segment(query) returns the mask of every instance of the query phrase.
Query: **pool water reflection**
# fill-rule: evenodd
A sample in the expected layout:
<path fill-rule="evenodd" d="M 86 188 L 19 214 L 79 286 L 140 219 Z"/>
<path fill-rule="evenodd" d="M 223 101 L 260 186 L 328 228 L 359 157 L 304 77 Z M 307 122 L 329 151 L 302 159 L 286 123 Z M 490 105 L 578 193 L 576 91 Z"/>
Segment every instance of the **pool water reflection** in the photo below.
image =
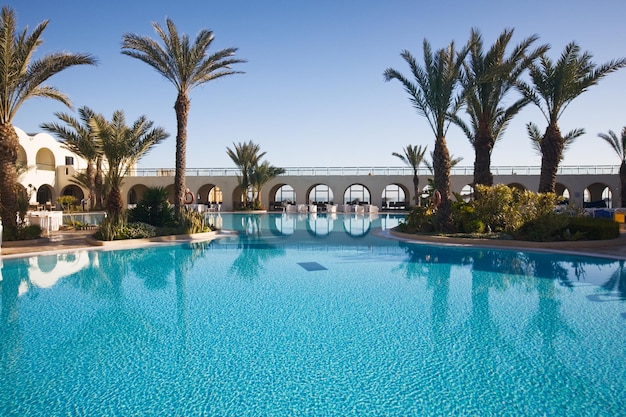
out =
<path fill-rule="evenodd" d="M 366 236 L 373 230 L 387 230 L 396 226 L 404 219 L 404 215 L 379 213 L 368 214 L 316 213 L 281 213 L 257 214 L 235 213 L 226 214 L 210 213 L 206 216 L 208 223 L 222 229 L 235 230 L 247 237 L 269 235 L 284 237 L 296 235 L 300 238 L 305 238 L 303 232 L 314 238 L 322 238 L 330 236 L 332 232 L 342 232 L 351 237 L 357 238 Z"/>
<path fill-rule="evenodd" d="M 240 230 L 242 235 L 209 242 L 115 251 L 91 251 L 4 260 L 2 268 L 0 330 L 0 415 L 531 415 L 624 415 L 626 405 L 626 267 L 624 261 L 540 253 L 411 244 L 377 237 L 375 231 L 390 224 L 374 218 L 253 216 L 221 214 L 223 228 Z"/>

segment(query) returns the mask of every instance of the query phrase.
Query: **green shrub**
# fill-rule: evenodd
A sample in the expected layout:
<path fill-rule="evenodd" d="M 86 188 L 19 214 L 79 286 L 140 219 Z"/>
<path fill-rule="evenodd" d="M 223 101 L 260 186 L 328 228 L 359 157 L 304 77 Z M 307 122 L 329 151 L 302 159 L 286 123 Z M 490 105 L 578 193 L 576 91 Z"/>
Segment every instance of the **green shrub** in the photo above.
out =
<path fill-rule="evenodd" d="M 181 209 L 181 216 L 178 222 L 179 233 L 188 234 L 198 233 L 210 231 L 203 214 L 193 210 Z"/>
<path fill-rule="evenodd" d="M 579 236 L 572 235 L 571 231 L 568 227 L 573 218 L 567 214 L 561 214 L 554 212 L 550 212 L 525 223 L 517 230 L 513 234 L 515 239 L 531 241 L 549 241 L 572 240 L 576 240 Z"/>
<path fill-rule="evenodd" d="M 114 225 L 108 216 L 100 224 L 98 231 L 94 234 L 94 238 L 105 241 L 148 238 L 156 236 L 156 227 L 143 223 L 122 223 L 118 225 Z"/>
<path fill-rule="evenodd" d="M 585 240 L 600 240 L 617 238 L 619 235 L 619 224 L 611 219 L 584 217 L 576 217 L 571 220 L 569 227 L 572 234 L 580 234 Z"/>
<path fill-rule="evenodd" d="M 65 195 L 57 198 L 56 201 L 59 206 L 61 206 L 62 210 L 65 211 L 72 212 L 76 208 L 77 198 L 72 195 Z"/>
<path fill-rule="evenodd" d="M 396 228 L 399 232 L 408 233 L 431 233 L 435 231 L 437 225 L 435 212 L 432 207 L 414 207 L 407 215 L 404 222 L 401 222 Z"/>
<path fill-rule="evenodd" d="M 464 202 L 459 195 L 457 197 L 457 201 L 452 204 L 452 213 L 453 225 L 456 231 L 463 233 L 483 233 L 485 228 L 484 222 L 480 219 L 478 217 L 472 203 Z"/>
<path fill-rule="evenodd" d="M 610 219 L 596 218 L 592 218 L 584 216 L 572 216 L 567 213 L 559 213 L 551 212 L 525 224 L 515 233 L 514 237 L 519 240 L 538 241 L 564 241 L 587 240 L 597 240 L 612 239 L 619 236 L 619 224 Z"/>
<path fill-rule="evenodd" d="M 174 215 L 173 208 L 168 200 L 168 192 L 166 188 L 162 187 L 149 187 L 143 194 L 142 198 L 135 208 L 127 210 L 128 222 L 144 223 L 159 227 L 173 225 L 174 221 Z"/>
<path fill-rule="evenodd" d="M 3 241 L 13 241 L 28 240 L 37 239 L 41 237 L 43 231 L 39 225 L 29 225 L 27 226 L 22 223 L 17 225 L 16 234 L 10 234 L 6 228 L 3 229 L 2 237 Z"/>
<path fill-rule="evenodd" d="M 41 237 L 42 233 L 42 228 L 38 225 L 30 225 L 28 226 L 18 227 L 18 240 L 28 240 L 37 239 Z"/>
<path fill-rule="evenodd" d="M 471 202 L 475 211 L 476 217 L 482 220 L 492 231 L 497 232 L 506 231 L 512 211 L 513 201 L 513 190 L 505 185 L 497 185 L 490 187 L 480 185 L 476 185 L 475 190 L 479 197 Z"/>
<path fill-rule="evenodd" d="M 151 225 L 144 223 L 129 223 L 122 226 L 117 230 L 115 235 L 114 240 L 133 239 L 138 239 L 155 237 L 157 235 L 155 227 Z"/>
<path fill-rule="evenodd" d="M 476 216 L 494 232 L 503 232 L 513 234 L 526 223 L 533 221 L 553 211 L 557 200 L 556 195 L 552 193 L 537 193 L 530 191 L 515 188 L 500 184 L 490 187 L 476 184 L 476 191 L 479 197 L 471 203 L 474 208 Z"/>

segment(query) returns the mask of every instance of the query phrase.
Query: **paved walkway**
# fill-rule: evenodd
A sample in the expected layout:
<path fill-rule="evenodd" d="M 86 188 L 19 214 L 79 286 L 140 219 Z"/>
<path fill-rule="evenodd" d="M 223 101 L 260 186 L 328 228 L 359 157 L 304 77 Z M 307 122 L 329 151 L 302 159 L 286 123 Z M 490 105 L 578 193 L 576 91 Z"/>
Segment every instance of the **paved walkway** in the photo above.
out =
<path fill-rule="evenodd" d="M 392 236 L 387 233 L 385 237 L 402 239 L 412 241 L 427 243 L 509 248 L 514 248 L 540 250 L 553 252 L 576 253 L 587 255 L 626 259 L 626 232 L 622 232 L 617 239 L 598 241 L 566 242 L 530 242 L 476 239 L 459 239 L 433 236 L 429 237 L 396 233 Z M 31 241 L 11 242 L 4 242 L 0 251 L 1 256 L 15 256 L 35 254 L 45 252 L 64 251 L 88 248 L 93 249 L 102 247 L 95 247 L 89 244 L 87 237 L 93 234 L 93 231 L 60 231 L 51 233 L 49 237 Z"/>
<path fill-rule="evenodd" d="M 89 247 L 92 246 L 86 241 L 87 236 L 93 235 L 94 230 L 86 230 L 84 231 L 65 231 L 51 232 L 50 236 L 35 240 L 12 242 L 3 242 L 0 253 L 2 256 L 9 255 L 25 255 L 51 251 L 71 250 Z"/>

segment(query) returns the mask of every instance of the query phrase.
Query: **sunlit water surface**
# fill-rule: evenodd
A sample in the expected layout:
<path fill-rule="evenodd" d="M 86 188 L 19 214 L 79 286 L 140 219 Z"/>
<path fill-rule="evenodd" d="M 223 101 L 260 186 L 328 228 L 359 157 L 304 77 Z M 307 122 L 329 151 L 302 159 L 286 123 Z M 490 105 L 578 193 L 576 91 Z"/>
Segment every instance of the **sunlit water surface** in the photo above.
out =
<path fill-rule="evenodd" d="M 88 251 L 3 260 L 0 335 L 0 415 L 31 416 L 229 415 L 236 416 L 282 415 L 291 416 L 526 415 L 626 415 L 626 270 L 623 262 L 597 258 L 411 244 L 377 237 L 377 231 L 395 226 L 399 217 L 358 215 L 212 215 L 211 223 L 241 231 L 241 236 L 200 243 L 114 251 Z"/>

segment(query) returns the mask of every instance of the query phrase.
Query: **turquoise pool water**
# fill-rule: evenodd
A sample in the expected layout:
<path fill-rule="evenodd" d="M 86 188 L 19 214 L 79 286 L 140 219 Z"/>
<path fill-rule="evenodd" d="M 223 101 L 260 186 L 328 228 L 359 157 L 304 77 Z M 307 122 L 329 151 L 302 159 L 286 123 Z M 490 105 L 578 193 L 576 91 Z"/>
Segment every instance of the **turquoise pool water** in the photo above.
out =
<path fill-rule="evenodd" d="M 242 231 L 241 236 L 205 243 L 174 245 L 122 251 L 89 251 L 4 260 L 2 267 L 0 333 L 0 416 L 128 416 L 132 415 L 289 416 L 560 415 L 626 416 L 626 268 L 623 261 L 587 257 L 410 244 L 376 237 L 376 230 L 397 224 L 397 217 L 361 218 L 357 216 L 311 217 L 221 215 L 211 220 Z"/>

